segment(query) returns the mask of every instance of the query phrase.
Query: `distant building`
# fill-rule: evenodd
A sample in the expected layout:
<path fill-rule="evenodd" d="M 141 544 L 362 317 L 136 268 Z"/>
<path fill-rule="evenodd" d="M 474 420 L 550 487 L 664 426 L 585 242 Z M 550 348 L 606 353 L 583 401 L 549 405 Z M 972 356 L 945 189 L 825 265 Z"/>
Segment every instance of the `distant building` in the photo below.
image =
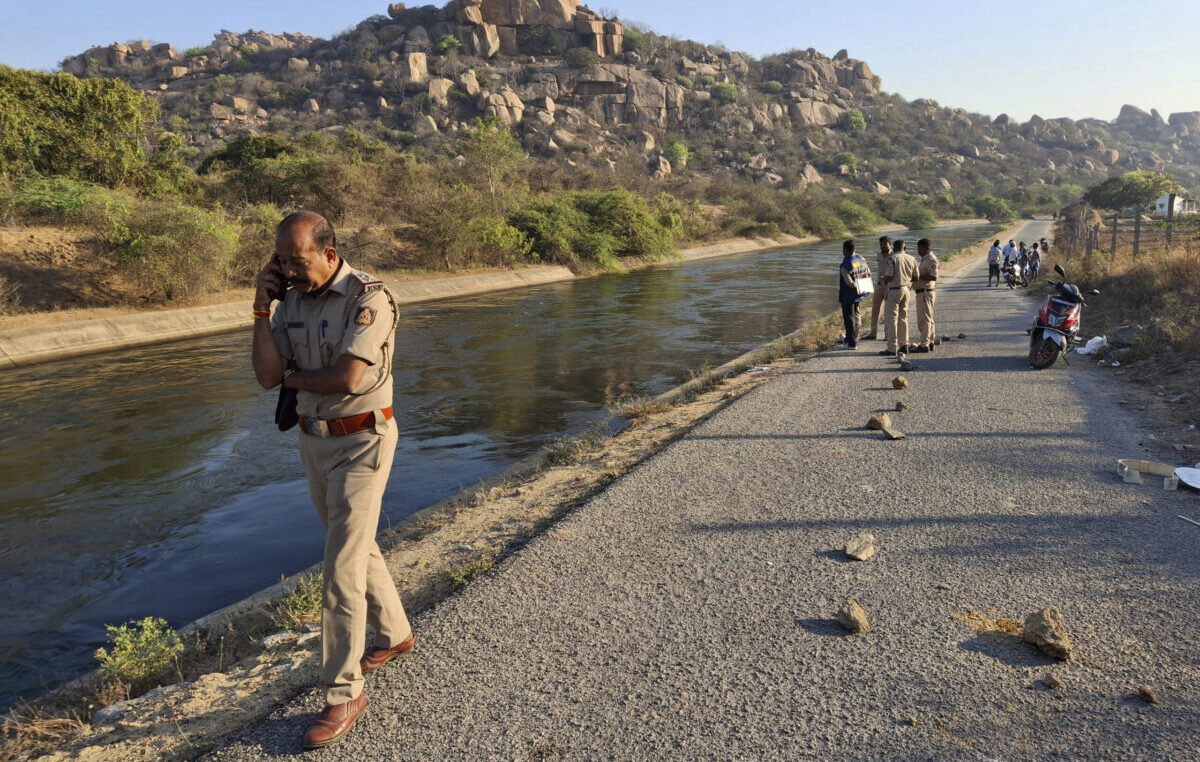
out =
<path fill-rule="evenodd" d="M 1200 213 L 1200 207 L 1195 199 L 1188 199 L 1176 194 L 1174 206 L 1174 216 L 1190 215 Z M 1157 199 L 1155 206 L 1155 213 L 1157 216 L 1166 217 L 1168 213 L 1169 195 L 1163 195 Z"/>

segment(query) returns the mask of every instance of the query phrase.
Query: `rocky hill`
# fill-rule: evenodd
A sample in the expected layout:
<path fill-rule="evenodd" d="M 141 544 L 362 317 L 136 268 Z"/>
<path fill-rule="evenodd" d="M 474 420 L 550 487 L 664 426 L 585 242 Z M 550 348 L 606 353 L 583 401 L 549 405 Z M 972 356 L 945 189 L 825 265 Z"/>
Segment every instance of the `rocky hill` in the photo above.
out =
<path fill-rule="evenodd" d="M 454 0 L 444 8 L 394 5 L 330 40 L 290 34 L 219 32 L 210 45 L 180 53 L 167 43 L 113 43 L 64 60 L 63 70 L 82 76 L 118 77 L 156 96 L 168 125 L 202 156 L 239 134 L 270 132 L 289 136 L 354 128 L 399 145 L 438 146 L 480 117 L 494 117 L 515 130 L 529 154 L 573 168 L 614 166 L 623 157 L 643 155 L 649 175 L 664 179 L 689 157 L 692 171 L 797 187 L 822 183 L 824 188 L 883 194 L 901 190 L 963 212 L 966 199 L 988 195 L 1006 198 L 1018 208 L 1048 208 L 1115 171 L 1149 169 L 1170 172 L 1191 188 L 1200 180 L 1200 111 L 1161 115 L 1126 105 L 1114 121 L 1033 118 L 1020 125 L 1002 114 L 995 118 L 883 93 L 868 64 L 840 51 L 830 59 L 810 48 L 755 59 L 737 53 L 668 38 L 603 17 L 574 0 Z M 687 145 L 688 152 L 663 152 L 673 141 Z"/>

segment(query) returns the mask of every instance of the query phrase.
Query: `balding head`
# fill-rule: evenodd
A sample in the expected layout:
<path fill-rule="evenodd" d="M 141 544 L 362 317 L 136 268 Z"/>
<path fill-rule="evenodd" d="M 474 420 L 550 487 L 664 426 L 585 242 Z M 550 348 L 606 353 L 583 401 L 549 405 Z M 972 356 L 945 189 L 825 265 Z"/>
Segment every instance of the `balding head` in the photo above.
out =
<path fill-rule="evenodd" d="M 340 265 L 340 258 L 336 250 L 336 236 L 332 226 L 322 215 L 309 211 L 301 211 L 289 215 L 280 222 L 276 229 L 275 252 L 289 287 L 303 294 L 312 294 L 320 291 L 328 284 Z"/>

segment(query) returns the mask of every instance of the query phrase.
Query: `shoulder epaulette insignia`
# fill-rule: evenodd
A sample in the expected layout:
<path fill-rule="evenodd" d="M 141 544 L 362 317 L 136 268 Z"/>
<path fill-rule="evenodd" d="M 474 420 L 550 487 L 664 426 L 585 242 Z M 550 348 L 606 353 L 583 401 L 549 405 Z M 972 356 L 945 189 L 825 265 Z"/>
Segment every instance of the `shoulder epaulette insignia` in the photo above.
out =
<path fill-rule="evenodd" d="M 382 285 L 382 281 L 366 273 L 359 271 L 351 271 L 353 276 L 357 278 L 364 286 Z"/>

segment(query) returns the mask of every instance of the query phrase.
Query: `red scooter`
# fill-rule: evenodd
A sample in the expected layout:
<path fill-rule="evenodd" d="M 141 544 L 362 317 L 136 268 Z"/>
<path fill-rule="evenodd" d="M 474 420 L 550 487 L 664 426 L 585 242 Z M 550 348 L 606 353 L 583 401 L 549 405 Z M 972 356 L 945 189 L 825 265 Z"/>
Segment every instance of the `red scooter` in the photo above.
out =
<path fill-rule="evenodd" d="M 1029 364 L 1036 369 L 1043 369 L 1052 366 L 1061 354 L 1065 354 L 1078 335 L 1080 327 L 1081 307 L 1087 305 L 1078 286 L 1060 281 L 1052 284 L 1056 292 L 1047 296 L 1037 314 L 1030 335 Z M 1065 280 L 1066 274 L 1062 267 L 1056 264 L 1054 271 Z"/>

